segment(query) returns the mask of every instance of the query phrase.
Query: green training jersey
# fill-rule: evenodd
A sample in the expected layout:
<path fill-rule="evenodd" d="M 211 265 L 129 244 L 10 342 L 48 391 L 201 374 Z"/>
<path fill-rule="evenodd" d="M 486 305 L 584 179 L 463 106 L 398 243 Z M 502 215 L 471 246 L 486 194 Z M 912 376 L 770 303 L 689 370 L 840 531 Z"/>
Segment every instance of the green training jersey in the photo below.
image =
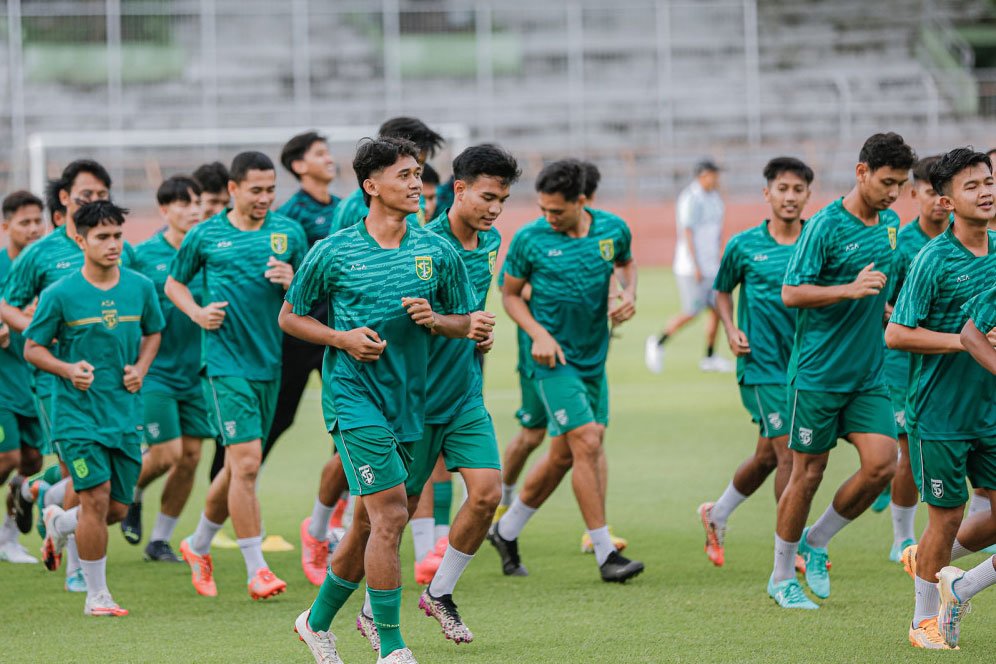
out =
<path fill-rule="evenodd" d="M 889 288 L 888 284 L 878 295 L 855 300 L 846 300 L 824 307 L 799 309 L 787 381 L 797 389 L 843 393 L 869 390 L 884 385 L 883 364 L 884 349 L 882 341 L 884 314 Z M 807 221 L 787 266 L 784 284 L 791 286 L 807 285 L 836 286 L 851 283 L 863 268 L 874 262 L 874 269 L 892 277 L 899 220 L 895 212 L 887 209 L 878 213 L 878 223 L 869 227 L 843 207 L 843 199 L 838 199 L 822 209 Z"/>
<path fill-rule="evenodd" d="M 513 236 L 503 269 L 510 276 L 528 281 L 532 287 L 530 309 L 536 321 L 554 337 L 563 350 L 568 367 L 585 377 L 595 377 L 603 372 L 608 350 L 609 332 L 607 315 L 609 285 L 615 266 L 631 262 L 631 231 L 622 219 L 608 212 L 585 208 L 592 219 L 587 237 L 572 238 L 555 230 L 541 217 L 523 228 Z M 552 369 L 534 364 L 536 378 L 548 377 L 563 369 L 561 364 Z"/>
<path fill-rule="evenodd" d="M 346 430 L 364 426 L 381 426 L 391 430 L 399 441 L 420 440 L 424 426 L 430 331 L 414 323 L 402 304 L 402 297 L 425 297 L 436 312 L 443 314 L 467 314 L 477 301 L 462 261 L 447 240 L 410 222 L 398 249 L 382 249 L 367 231 L 365 223 L 357 224 L 317 243 L 308 254 L 286 297 L 296 315 L 306 315 L 320 301 L 328 300 L 335 330 L 344 331 L 367 326 L 388 344 L 377 361 L 360 364 L 345 351 L 337 350 L 334 362 L 324 363 L 323 390 L 329 391 L 339 428 Z"/>
<path fill-rule="evenodd" d="M 160 307 L 165 321 L 160 348 L 144 382 L 143 392 L 161 392 L 180 397 L 201 391 L 200 375 L 202 348 L 202 329 L 174 305 L 165 295 L 164 288 L 171 264 L 178 252 L 166 239 L 164 233 L 160 232 L 136 247 L 136 263 L 134 269 L 149 278 L 154 284 Z M 202 291 L 197 278 L 191 281 L 191 290 L 197 303 L 202 303 Z"/>
<path fill-rule="evenodd" d="M 425 420 L 427 424 L 439 424 L 448 423 L 463 412 L 484 405 L 482 365 L 476 350 L 476 342 L 469 339 L 451 339 L 436 335 L 430 338 L 430 352 L 428 370 L 428 388 Z M 483 311 L 494 275 L 501 238 L 496 228 L 477 233 L 478 246 L 470 250 L 465 249 L 458 238 L 452 233 L 447 209 L 426 226 L 427 230 L 434 232 L 450 243 L 463 262 L 477 298 L 472 307 L 471 311 Z"/>
<path fill-rule="evenodd" d="M 339 202 L 335 209 L 329 234 L 329 236 L 341 230 L 354 226 L 365 218 L 369 212 L 369 208 L 364 200 L 362 189 L 358 188 Z M 420 196 L 420 208 L 418 212 L 410 214 L 406 217 L 408 222 L 421 226 L 426 224 L 424 202 Z"/>
<path fill-rule="evenodd" d="M 199 273 L 205 303 L 228 302 L 221 327 L 204 333 L 205 368 L 207 377 L 241 377 L 248 380 L 265 381 L 278 379 L 281 372 L 282 334 L 277 320 L 284 296 L 284 288 L 264 277 L 270 256 L 297 268 L 307 250 L 305 235 L 298 224 L 276 213 L 269 212 L 261 226 L 254 231 L 243 231 L 232 225 L 225 210 L 199 224 L 189 231 L 171 265 L 170 276 L 182 283 L 189 285 Z"/>
<path fill-rule="evenodd" d="M 898 231 L 894 270 L 890 288 L 891 296 L 890 301 L 894 304 L 905 281 L 910 266 L 913 260 L 919 252 L 931 239 L 923 230 L 917 217 Z M 910 356 L 908 352 L 894 349 L 885 348 L 885 381 L 890 387 L 906 392 L 908 383 Z"/>
<path fill-rule="evenodd" d="M 333 223 L 335 209 L 342 198 L 330 194 L 331 198 L 329 203 L 323 203 L 314 198 L 302 189 L 300 189 L 278 209 L 278 213 L 300 224 L 305 234 L 309 247 L 319 240 L 328 236 Z"/>
<path fill-rule="evenodd" d="M 906 411 L 907 426 L 923 440 L 963 440 L 996 434 L 996 377 L 984 369 L 966 352 L 924 355 L 911 353 Z M 967 250 L 954 234 L 952 225 L 940 236 L 926 244 L 911 265 L 891 318 L 890 322 L 910 328 L 920 327 L 937 332 L 958 334 L 969 318 L 962 308 L 969 300 L 992 287 L 996 280 L 996 232 L 989 231 L 988 255 L 978 257 Z"/>
<path fill-rule="evenodd" d="M 516 326 L 517 354 L 517 364 L 516 369 L 523 377 L 532 379 L 534 373 L 533 366 L 533 359 L 531 355 L 531 339 L 527 333 L 520 327 Z M 505 262 L 499 272 L 497 280 L 499 289 L 504 286 L 505 269 L 508 262 Z"/>
<path fill-rule="evenodd" d="M 766 220 L 759 225 L 736 235 L 726 245 L 714 285 L 714 290 L 730 294 L 738 286 L 737 324 L 747 337 L 752 352 L 737 358 L 737 379 L 741 385 L 785 385 L 788 366 L 791 355 L 797 315 L 782 302 L 781 293 L 786 267 L 794 249 L 794 244 L 784 245 L 774 241 Z"/>
<path fill-rule="evenodd" d="M 59 359 L 71 363 L 83 360 L 93 365 L 93 383 L 85 392 L 75 388 L 70 380 L 59 377 L 55 379 L 51 419 L 53 440 L 91 440 L 113 446 L 136 441 L 144 419 L 140 394 L 128 392 L 123 383 L 124 367 L 137 361 L 142 337 L 160 332 L 164 323 L 152 282 L 140 274 L 128 269 L 121 269 L 118 284 L 106 290 L 98 288 L 85 279 L 81 271 L 70 274 L 42 293 L 38 307 L 24 336 L 40 345 L 52 348 L 54 339 L 59 348 Z"/>
<path fill-rule="evenodd" d="M 978 330 L 987 335 L 992 329 L 996 328 L 996 286 L 974 297 L 963 305 L 962 310 L 967 319 L 971 319 Z"/>
<path fill-rule="evenodd" d="M 5 409 L 26 416 L 36 417 L 36 412 L 31 393 L 32 374 L 29 367 L 23 358 L 24 341 L 21 334 L 9 328 L 9 345 L 5 348 L 0 349 L 0 374 L 3 378 L 0 382 L 0 409 Z M 0 248 L 0 293 L 2 293 L 4 284 L 13 262 L 8 253 L 7 248 Z"/>

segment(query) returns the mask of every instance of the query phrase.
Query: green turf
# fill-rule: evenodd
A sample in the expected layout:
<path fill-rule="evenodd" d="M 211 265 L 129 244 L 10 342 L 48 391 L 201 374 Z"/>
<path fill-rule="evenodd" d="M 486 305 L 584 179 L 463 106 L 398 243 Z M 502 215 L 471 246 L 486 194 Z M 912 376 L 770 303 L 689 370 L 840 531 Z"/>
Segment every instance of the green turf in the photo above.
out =
<path fill-rule="evenodd" d="M 612 420 L 606 442 L 610 461 L 609 517 L 615 531 L 630 540 L 629 554 L 644 561 L 648 571 L 624 587 L 600 582 L 593 558 L 577 551 L 583 526 L 568 485 L 562 487 L 529 524 L 520 541 L 529 578 L 503 578 L 496 555 L 486 543 L 456 590 L 460 611 L 477 636 L 471 645 L 455 646 L 441 637 L 436 623 L 417 612 L 409 536 L 403 545 L 404 604 L 402 608 L 403 633 L 420 662 L 893 662 L 950 658 L 912 650 L 905 639 L 913 605 L 912 583 L 899 566 L 885 560 L 892 537 L 889 514 L 867 514 L 832 542 L 834 593 L 818 612 L 787 612 L 777 608 L 764 592 L 771 565 L 774 508 L 770 481 L 730 519 L 726 567 L 716 570 L 705 559 L 695 509 L 700 502 L 717 497 L 744 456 L 753 448 L 756 431 L 741 409 L 733 376 L 700 373 L 696 366 L 702 350 L 701 325 L 682 332 L 669 347 L 665 374 L 652 377 L 642 366 L 643 339 L 676 307 L 672 278 L 662 270 L 642 271 L 638 316 L 621 330 L 611 352 Z M 193 593 L 186 567 L 142 563 L 140 548 L 127 546 L 116 527 L 112 532 L 108 579 L 115 598 L 133 614 L 123 619 L 84 618 L 82 597 L 62 591 L 63 573 L 48 573 L 40 566 L 0 566 L 0 597 L 4 624 L 0 631 L 0 651 L 3 662 L 309 662 L 311 656 L 292 632 L 293 620 L 316 594 L 301 572 L 298 552 L 268 555 L 270 566 L 289 583 L 288 593 L 267 602 L 250 602 L 244 586 L 244 568 L 238 551 L 215 551 L 219 598 L 205 599 Z M 261 498 L 267 530 L 298 543 L 298 522 L 310 512 L 320 468 L 329 453 L 328 438 L 321 429 L 318 391 L 310 390 L 295 426 L 281 442 L 261 478 Z M 487 372 L 487 396 L 502 442 L 515 431 L 514 329 L 503 317 Z M 975 599 L 975 612 L 965 620 L 959 661 L 992 662 L 996 639 L 995 588 Z M 362 597 L 357 593 L 333 624 L 346 664 L 376 660 L 352 625 Z M 856 454 L 844 443 L 834 454 L 813 511 L 823 510 L 839 482 L 856 467 Z M 177 532 L 182 537 L 194 528 L 204 490 L 202 463 L 196 492 Z M 160 482 L 146 494 L 146 529 L 151 528 Z M 39 541 L 34 535 L 25 541 L 35 550 Z"/>

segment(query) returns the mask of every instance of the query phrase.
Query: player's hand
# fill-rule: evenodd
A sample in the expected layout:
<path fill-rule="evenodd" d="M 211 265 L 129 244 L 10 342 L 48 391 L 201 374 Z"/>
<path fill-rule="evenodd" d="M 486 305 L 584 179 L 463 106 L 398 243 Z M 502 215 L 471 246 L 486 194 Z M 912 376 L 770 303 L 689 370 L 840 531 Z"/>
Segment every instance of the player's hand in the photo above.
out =
<path fill-rule="evenodd" d="M 476 311 L 469 314 L 470 318 L 470 329 L 466 337 L 476 341 L 483 342 L 493 335 L 493 330 L 495 323 L 495 314 L 484 311 Z"/>
<path fill-rule="evenodd" d="M 10 343 L 10 331 L 8 325 L 5 323 L 0 323 L 0 349 L 5 349 L 9 347 Z"/>
<path fill-rule="evenodd" d="M 495 338 L 493 330 L 486 339 L 477 343 L 476 348 L 483 354 L 488 353 L 493 347 Z"/>
<path fill-rule="evenodd" d="M 548 333 L 544 332 L 544 334 L 532 340 L 532 347 L 531 352 L 533 359 L 539 364 L 553 369 L 559 361 L 560 364 L 566 364 L 566 359 L 563 350 L 554 338 Z"/>
<path fill-rule="evenodd" d="M 225 309 L 228 305 L 227 301 L 221 302 L 213 302 L 205 306 L 200 308 L 194 321 L 201 327 L 206 330 L 216 330 L 220 328 L 226 315 Z"/>
<path fill-rule="evenodd" d="M 608 312 L 608 316 L 611 322 L 616 325 L 626 322 L 634 316 L 636 312 L 635 303 L 635 297 L 629 292 L 625 290 L 619 291 L 610 298 L 610 307 Z"/>
<path fill-rule="evenodd" d="M 436 324 L 436 315 L 433 311 L 429 302 L 424 298 L 408 298 L 402 297 L 402 303 L 412 320 L 417 324 L 432 330 Z"/>
<path fill-rule="evenodd" d="M 68 376 L 75 388 L 81 391 L 86 391 L 92 385 L 94 378 L 94 367 L 85 361 L 82 360 L 70 365 Z"/>
<path fill-rule="evenodd" d="M 29 318 L 33 316 L 37 308 L 38 298 L 35 298 L 32 302 L 23 309 L 22 310 L 23 314 Z"/>
<path fill-rule="evenodd" d="M 369 362 L 376 361 L 381 356 L 388 342 L 381 340 L 376 332 L 366 327 L 352 329 L 345 333 L 345 340 L 339 347 L 359 362 Z"/>
<path fill-rule="evenodd" d="M 882 272 L 874 270 L 874 262 L 864 267 L 859 273 L 855 280 L 851 284 L 852 288 L 851 299 L 861 299 L 865 297 L 878 295 L 885 286 L 888 277 Z"/>
<path fill-rule="evenodd" d="M 751 351 L 748 339 L 745 333 L 741 329 L 736 329 L 733 335 L 728 340 L 729 346 L 731 351 L 735 357 L 740 357 L 750 353 Z"/>
<path fill-rule="evenodd" d="M 267 263 L 268 268 L 263 276 L 273 283 L 282 286 L 285 290 L 289 288 L 293 279 L 294 273 L 293 267 L 288 263 L 277 260 L 274 256 L 270 256 Z"/>
<path fill-rule="evenodd" d="M 694 267 L 694 277 L 697 284 L 703 281 L 703 276 L 701 271 L 697 264 Z"/>
<path fill-rule="evenodd" d="M 123 383 L 126 389 L 131 393 L 137 393 L 142 387 L 144 379 L 144 374 L 139 371 L 134 365 L 125 365 L 124 368 Z"/>
<path fill-rule="evenodd" d="M 996 346 L 996 328 L 991 329 L 986 335 L 987 339 L 995 348 Z"/>

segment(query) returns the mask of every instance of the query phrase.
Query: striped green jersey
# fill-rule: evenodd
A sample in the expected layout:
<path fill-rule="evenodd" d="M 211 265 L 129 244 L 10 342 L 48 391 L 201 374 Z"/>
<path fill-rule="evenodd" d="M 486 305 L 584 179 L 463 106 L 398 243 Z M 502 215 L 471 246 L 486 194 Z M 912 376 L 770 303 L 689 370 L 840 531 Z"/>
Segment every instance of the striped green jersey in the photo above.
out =
<path fill-rule="evenodd" d="M 884 347 L 882 341 L 884 315 L 889 289 L 888 285 L 879 295 L 855 300 L 847 299 L 825 307 L 799 309 L 792 355 L 787 376 L 789 383 L 798 389 L 839 393 L 862 391 L 884 386 Z M 877 224 L 868 226 L 844 208 L 841 198 L 822 209 L 806 222 L 786 269 L 784 285 L 838 286 L 853 282 L 861 270 L 873 262 L 875 269 L 892 278 L 899 219 L 895 212 L 889 210 L 879 211 Z"/>
<path fill-rule="evenodd" d="M 364 200 L 362 189 L 358 188 L 349 195 L 341 200 L 334 210 L 329 236 L 341 230 L 354 226 L 365 218 L 369 212 L 369 208 Z M 420 211 L 407 215 L 408 223 L 413 223 L 421 226 L 426 223 L 425 216 L 424 201 L 420 198 Z"/>
<path fill-rule="evenodd" d="M 967 352 L 925 355 L 911 353 L 906 411 L 907 424 L 922 440 L 963 440 L 996 434 L 996 377 L 981 367 Z M 958 334 L 968 319 L 963 307 L 969 300 L 990 289 L 996 281 L 996 233 L 989 231 L 988 255 L 974 256 L 955 236 L 953 223 L 943 234 L 928 242 L 913 261 L 891 317 L 892 323 L 911 328 L 921 327 L 933 331 Z"/>
<path fill-rule="evenodd" d="M 0 376 L 4 376 L 0 383 L 0 409 L 5 409 L 26 416 L 36 417 L 36 412 L 31 393 L 32 374 L 29 367 L 23 358 L 24 343 L 22 335 L 9 329 L 9 346 L 0 350 Z M 0 293 L 2 293 L 4 284 L 13 262 L 8 253 L 7 248 L 0 248 Z"/>
<path fill-rule="evenodd" d="M 425 420 L 427 424 L 443 424 L 472 408 L 483 406 L 483 385 L 482 366 L 476 351 L 476 342 L 469 339 L 451 339 L 436 335 L 430 338 L 430 352 L 428 370 L 428 384 Z M 452 232 L 447 209 L 425 227 L 449 242 L 464 264 L 476 297 L 471 311 L 483 311 L 494 275 L 501 238 L 496 228 L 477 233 L 478 246 L 474 249 L 466 250 Z"/>
<path fill-rule="evenodd" d="M 759 225 L 734 236 L 725 247 L 713 289 L 730 294 L 738 286 L 737 326 L 746 334 L 751 350 L 747 355 L 737 358 L 737 378 L 741 385 L 785 385 L 787 368 L 790 360 L 797 317 L 796 311 L 785 306 L 780 296 L 786 268 L 795 244 L 784 245 L 774 241 L 766 220 Z"/>
<path fill-rule="evenodd" d="M 574 238 L 553 230 L 544 218 L 537 219 L 518 231 L 512 239 L 503 269 L 510 276 L 528 281 L 533 288 L 529 307 L 537 322 L 553 336 L 564 352 L 568 369 L 586 377 L 596 377 L 603 372 L 608 350 L 609 332 L 607 315 L 609 282 L 616 265 L 625 265 L 631 261 L 631 232 L 622 219 L 606 211 L 585 208 L 592 219 L 587 237 Z M 559 364 L 553 369 L 541 366 L 534 366 L 536 378 L 545 378 L 565 369 Z"/>
<path fill-rule="evenodd" d="M 164 323 L 153 283 L 138 272 L 122 268 L 118 284 L 106 290 L 98 288 L 85 279 L 81 271 L 74 272 L 43 292 L 30 325 L 25 332 L 25 337 L 42 346 L 51 347 L 56 339 L 60 360 L 71 363 L 83 360 L 94 366 L 93 383 L 85 392 L 75 388 L 70 380 L 55 377 L 51 419 L 53 439 L 97 441 L 109 446 L 136 442 L 143 418 L 140 393 L 129 393 L 123 385 L 124 366 L 137 362 L 142 337 L 159 332 Z"/>
<path fill-rule="evenodd" d="M 277 210 L 278 213 L 300 224 L 305 234 L 309 247 L 319 240 L 328 236 L 333 223 L 335 209 L 342 198 L 330 194 L 331 198 L 330 203 L 321 203 L 301 188 Z"/>
<path fill-rule="evenodd" d="M 231 224 L 225 210 L 197 225 L 187 234 L 170 268 L 170 277 L 188 285 L 199 273 L 206 303 L 227 301 L 226 314 L 220 329 L 205 332 L 205 363 L 207 377 L 234 376 L 256 381 L 276 380 L 281 374 L 282 336 L 277 320 L 284 296 L 283 287 L 270 281 L 264 276 L 270 256 L 297 268 L 308 248 L 303 231 L 297 223 L 273 212 L 268 213 L 259 229 L 244 232 Z"/>
<path fill-rule="evenodd" d="M 144 381 L 143 391 L 165 393 L 181 398 L 192 393 L 199 394 L 201 389 L 200 376 L 203 330 L 181 311 L 166 297 L 164 289 L 169 270 L 177 251 L 166 239 L 161 231 L 136 247 L 136 262 L 134 269 L 153 281 L 165 324 L 158 353 Z M 197 303 L 202 303 L 202 291 L 196 277 L 191 284 L 191 290 Z"/>
<path fill-rule="evenodd" d="M 425 297 L 436 312 L 443 314 L 467 314 L 477 301 L 465 267 L 451 244 L 438 235 L 409 222 L 399 248 L 385 250 L 370 236 L 364 221 L 318 242 L 307 255 L 286 297 L 296 315 L 305 315 L 323 299 L 329 302 L 333 329 L 344 331 L 367 326 L 388 344 L 378 360 L 367 363 L 356 362 L 346 351 L 337 350 L 334 362 L 324 362 L 323 389 L 330 392 L 334 416 L 343 430 L 366 426 L 387 427 L 400 442 L 420 440 L 424 426 L 430 331 L 414 323 L 402 304 L 402 297 Z"/>
<path fill-rule="evenodd" d="M 962 308 L 964 314 L 973 321 L 977 329 L 984 334 L 988 334 L 992 329 L 996 328 L 996 286 L 976 296 L 968 301 Z"/>

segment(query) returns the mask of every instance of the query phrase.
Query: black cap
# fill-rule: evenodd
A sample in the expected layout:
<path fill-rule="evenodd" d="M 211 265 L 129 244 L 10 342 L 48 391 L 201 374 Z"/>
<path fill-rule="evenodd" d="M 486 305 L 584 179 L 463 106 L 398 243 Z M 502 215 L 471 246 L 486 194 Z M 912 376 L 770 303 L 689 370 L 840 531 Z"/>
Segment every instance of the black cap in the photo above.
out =
<path fill-rule="evenodd" d="M 695 167 L 695 176 L 707 171 L 719 172 L 722 169 L 711 159 L 706 158 L 698 162 Z"/>

